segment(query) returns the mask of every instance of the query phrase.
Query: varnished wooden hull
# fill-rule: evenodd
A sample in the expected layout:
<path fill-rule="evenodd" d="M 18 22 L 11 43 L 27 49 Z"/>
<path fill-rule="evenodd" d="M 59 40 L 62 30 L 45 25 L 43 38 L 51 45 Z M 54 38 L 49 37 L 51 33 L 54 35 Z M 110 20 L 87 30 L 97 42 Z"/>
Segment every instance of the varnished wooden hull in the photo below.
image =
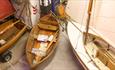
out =
<path fill-rule="evenodd" d="M 51 22 L 46 23 L 48 22 L 46 21 L 42 22 L 41 20 L 38 24 L 33 27 L 30 33 L 30 35 L 27 42 L 26 51 L 26 56 L 29 64 L 31 68 L 35 68 L 37 66 L 41 63 L 48 59 L 52 54 L 56 48 L 56 44 L 59 37 L 59 26 L 57 22 L 56 23 L 52 23 L 55 24 L 53 26 L 55 27 L 55 25 L 58 29 L 55 30 L 55 28 L 53 29 L 51 31 L 49 27 L 48 30 L 46 25 L 45 27 L 47 28 L 41 27 L 39 26 L 42 26 L 42 23 L 48 25 L 48 26 L 51 25 L 53 25 L 49 23 Z M 42 57 L 36 55 L 32 53 L 32 48 L 38 48 L 39 50 L 41 42 L 37 40 L 35 36 L 38 35 L 41 34 L 42 34 L 50 36 L 50 35 L 54 35 L 54 38 L 56 35 L 55 42 L 53 40 L 51 41 L 44 42 L 49 44 L 46 46 L 49 47 L 46 52 L 46 55 Z M 40 19 L 48 18 L 47 17 L 47 16 L 44 17 Z M 34 60 L 36 60 L 36 63 L 34 63 Z M 39 59 L 36 59 L 37 58 Z"/>
<path fill-rule="evenodd" d="M 4 44 L 0 45 L 0 54 L 4 53 L 6 51 L 13 46 L 15 42 L 19 39 L 26 30 L 26 26 L 27 27 L 24 23 L 20 22 L 20 20 L 18 20 L 14 22 L 14 20 L 13 19 L 9 20 L 9 21 L 4 23 L 0 25 L 0 40 L 3 40 L 7 42 Z M 15 22 L 16 22 L 16 23 L 15 24 Z M 13 24 L 14 24 L 14 25 L 13 26 Z"/>

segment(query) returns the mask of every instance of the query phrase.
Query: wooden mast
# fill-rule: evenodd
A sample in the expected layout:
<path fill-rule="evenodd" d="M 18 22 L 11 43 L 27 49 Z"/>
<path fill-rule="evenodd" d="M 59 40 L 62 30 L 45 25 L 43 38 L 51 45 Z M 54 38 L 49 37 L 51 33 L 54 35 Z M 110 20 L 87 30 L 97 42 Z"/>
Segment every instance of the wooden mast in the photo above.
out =
<path fill-rule="evenodd" d="M 86 44 L 88 35 L 89 27 L 91 15 L 93 3 L 93 0 L 89 0 L 88 12 L 88 16 L 87 20 L 86 29 L 85 39 L 84 44 Z"/>

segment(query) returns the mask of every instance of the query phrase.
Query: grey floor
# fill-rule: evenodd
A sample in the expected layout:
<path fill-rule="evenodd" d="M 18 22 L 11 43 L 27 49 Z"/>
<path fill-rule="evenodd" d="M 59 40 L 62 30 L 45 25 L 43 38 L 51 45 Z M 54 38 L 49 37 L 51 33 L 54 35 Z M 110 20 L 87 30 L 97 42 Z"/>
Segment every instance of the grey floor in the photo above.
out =
<path fill-rule="evenodd" d="M 37 70 L 83 70 L 82 66 L 81 65 L 75 57 L 72 51 L 70 43 L 67 36 L 65 32 L 60 32 L 60 36 L 58 44 L 56 45 L 57 47 L 55 51 L 50 58 L 41 64 L 35 69 Z M 12 61 L 11 59 L 9 62 L 5 63 L 0 63 L 0 70 L 30 70 L 30 68 L 26 60 L 25 51 L 24 53 L 26 44 L 27 41 L 27 38 L 29 34 L 27 31 L 19 40 L 14 46 L 11 50 L 13 53 Z"/>

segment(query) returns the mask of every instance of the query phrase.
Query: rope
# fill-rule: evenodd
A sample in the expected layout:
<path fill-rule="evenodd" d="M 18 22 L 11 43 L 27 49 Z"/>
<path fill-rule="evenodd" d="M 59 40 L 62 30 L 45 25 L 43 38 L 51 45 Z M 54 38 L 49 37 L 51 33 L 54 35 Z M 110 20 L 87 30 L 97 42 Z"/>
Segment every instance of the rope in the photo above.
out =
<path fill-rule="evenodd" d="M 81 29 L 83 25 L 83 20 L 85 16 L 85 10 L 87 10 L 87 6 L 86 5 L 83 13 L 83 15 L 82 20 L 80 28 L 79 28 L 71 21 L 77 22 L 75 23 L 80 23 L 76 21 L 69 16 L 67 16 L 69 21 L 81 32 L 82 32 Z M 78 42 L 81 35 L 80 34 L 79 32 L 79 36 L 76 38 L 78 39 L 77 42 L 75 49 L 77 49 Z M 87 5 L 87 3 L 84 4 Z"/>

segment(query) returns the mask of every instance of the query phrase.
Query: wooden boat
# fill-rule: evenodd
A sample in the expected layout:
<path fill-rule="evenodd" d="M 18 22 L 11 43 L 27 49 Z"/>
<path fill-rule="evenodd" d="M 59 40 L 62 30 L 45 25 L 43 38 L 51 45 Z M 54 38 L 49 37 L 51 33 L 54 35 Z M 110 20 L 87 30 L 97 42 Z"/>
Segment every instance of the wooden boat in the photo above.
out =
<path fill-rule="evenodd" d="M 0 12 L 0 61 L 5 62 L 11 59 L 11 55 L 9 51 L 9 50 L 14 44 L 22 35 L 26 30 L 26 26 L 27 27 L 23 22 L 22 24 L 21 20 L 16 19 L 13 14 L 15 11 L 13 7 L 9 1 L 10 0 L 1 0 L 2 4 L 0 6 L 1 11 Z"/>
<path fill-rule="evenodd" d="M 85 28 L 83 28 L 81 29 L 79 24 L 75 23 L 77 22 L 72 22 L 73 23 L 76 25 L 71 24 L 71 22 L 68 24 L 67 30 L 70 42 L 71 42 L 73 51 L 77 58 L 83 66 L 85 70 L 107 70 L 111 69 L 109 70 L 114 70 L 115 68 L 115 48 L 112 46 L 104 39 L 97 34 L 90 30 L 89 30 L 87 42 L 86 46 L 85 44 L 84 44 L 86 32 L 85 33 Z M 74 30 L 74 32 L 71 32 L 71 30 Z M 75 36 L 73 39 L 74 34 Z M 78 28 L 75 27 L 77 26 Z"/>
<path fill-rule="evenodd" d="M 0 25 L 0 55 L 2 53 L 11 47 L 14 43 L 14 41 L 15 43 L 18 38 L 19 40 L 19 37 L 23 34 L 26 29 L 26 25 L 19 20 L 13 21 L 13 19 L 9 20 L 9 21 L 4 23 Z"/>
<path fill-rule="evenodd" d="M 86 48 L 87 52 L 91 58 L 95 63 L 97 65 L 101 65 L 101 67 L 99 66 L 97 66 L 101 68 L 99 69 L 106 69 L 110 70 L 108 69 L 113 70 L 115 69 L 115 48 L 103 39 L 100 37 L 94 34 L 88 33 L 88 36 Z M 85 37 L 86 33 L 83 34 L 85 40 Z M 103 63 L 98 63 L 101 61 Z M 100 60 L 97 60 L 98 59 Z"/>
<path fill-rule="evenodd" d="M 3 57 L 3 58 L 4 60 L 2 60 L 3 62 L 5 59 L 6 58 L 8 57 L 6 55 L 5 57 L 3 56 L 2 55 L 7 51 L 8 51 L 8 48 L 9 50 L 12 46 L 13 48 L 14 43 L 21 37 L 26 30 L 26 28 L 27 26 L 19 20 L 14 21 L 13 19 L 10 20 L 0 25 L 0 55 Z M 10 57 L 8 56 L 10 60 L 11 58 L 11 54 Z"/>
<path fill-rule="evenodd" d="M 72 49 L 75 55 L 84 68 L 86 70 L 114 70 L 115 68 L 115 43 L 114 45 L 115 41 L 112 39 L 110 39 L 111 37 L 108 38 L 104 33 L 107 32 L 107 28 L 109 27 L 106 27 L 106 31 L 104 32 L 103 32 L 100 30 L 93 27 L 89 27 L 89 25 L 91 17 L 90 18 L 91 14 L 91 12 L 92 8 L 91 10 L 92 2 L 94 0 L 90 0 L 88 11 L 88 17 L 87 24 L 86 26 L 79 23 L 75 21 L 72 20 L 74 19 L 69 18 L 68 21 L 67 31 L 70 42 L 72 46 Z M 115 33 L 110 32 L 113 30 L 111 29 L 109 33 L 110 33 L 111 36 L 115 35 L 113 34 Z M 113 25 L 115 24 L 111 22 Z M 100 26 L 101 28 L 104 26 Z M 69 12 L 66 13 L 70 14 Z M 69 16 L 73 17 L 70 15 L 69 15 Z M 70 3 L 72 3 L 71 1 Z M 106 4 L 108 4 L 107 2 Z M 103 3 L 104 5 L 104 2 Z"/>
<path fill-rule="evenodd" d="M 47 20 L 43 21 L 45 22 L 39 21 L 38 24 L 33 27 L 31 33 L 30 31 L 30 35 L 28 39 L 26 49 L 26 53 L 27 59 L 29 63 L 31 68 L 34 68 L 38 65 L 43 62 L 48 58 L 49 58 L 54 51 L 56 47 L 57 46 L 55 46 L 59 37 L 59 26 L 57 21 L 50 15 L 47 15 L 43 17 L 39 20 L 45 20 L 43 19 L 46 18 L 44 19 L 50 18 L 46 21 Z M 49 21 L 51 20 L 53 19 L 53 21 Z"/>

